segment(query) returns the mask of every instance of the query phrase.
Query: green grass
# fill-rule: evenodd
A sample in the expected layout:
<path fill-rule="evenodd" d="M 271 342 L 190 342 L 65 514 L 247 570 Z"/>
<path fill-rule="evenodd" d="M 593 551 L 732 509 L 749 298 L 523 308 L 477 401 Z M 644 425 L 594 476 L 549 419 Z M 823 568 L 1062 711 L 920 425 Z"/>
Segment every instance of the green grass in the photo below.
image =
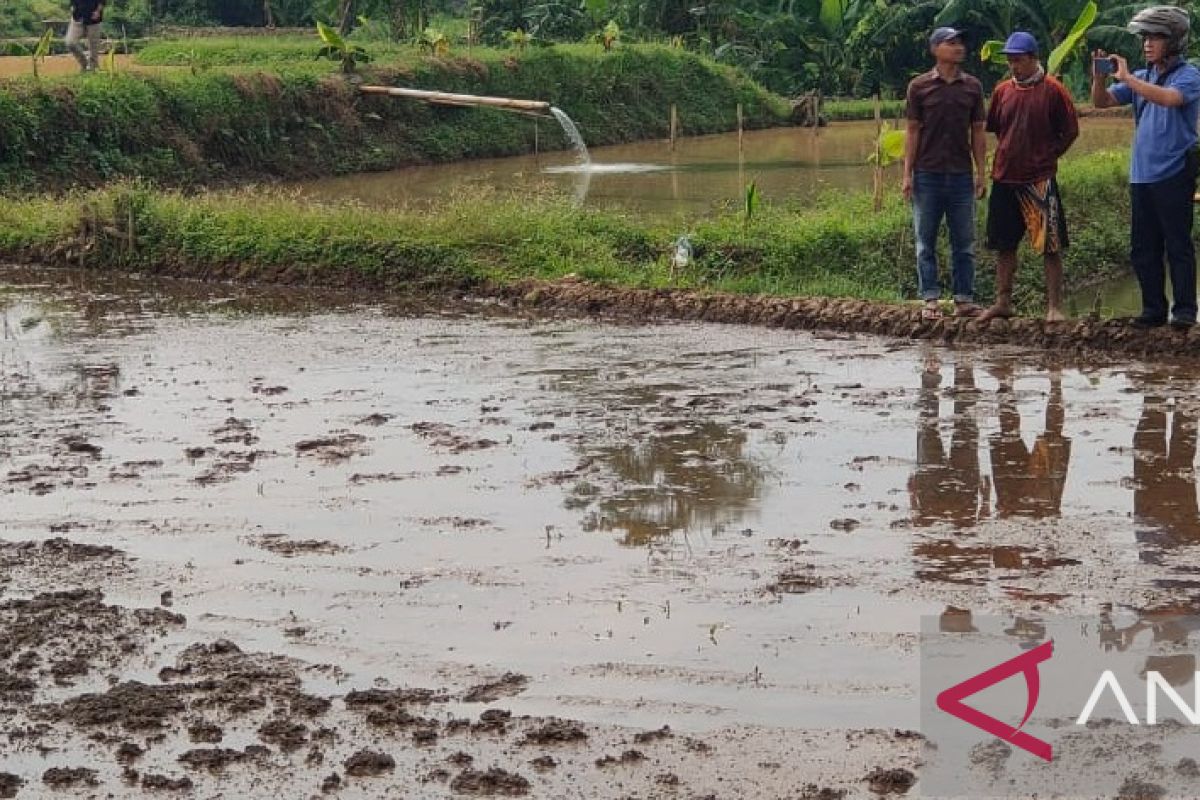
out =
<path fill-rule="evenodd" d="M 874 119 L 874 100 L 868 99 L 839 99 L 829 100 L 824 103 L 823 111 L 831 121 L 849 121 Z M 881 115 L 883 120 L 893 120 L 904 114 L 904 99 L 888 99 L 881 102 Z"/>
<path fill-rule="evenodd" d="M 559 196 L 473 198 L 451 201 L 435 211 L 373 210 L 351 205 L 322 206 L 278 194 L 246 191 L 189 195 L 124 184 L 90 193 L 75 193 L 60 200 L 0 198 L 0 258 L 86 265 L 193 276 L 220 275 L 264 280 L 297 279 L 340 284 L 361 279 L 396 288 L 432 288 L 492 281 L 504 283 L 525 278 L 553 279 L 570 273 L 617 286 L 687 288 L 776 295 L 838 296 L 893 301 L 913 295 L 915 274 L 910 211 L 898 197 L 890 197 L 881 213 L 873 213 L 867 194 L 831 194 L 810 208 L 764 203 L 749 224 L 736 212 L 700 220 L 693 226 L 694 264 L 672 277 L 667 258 L 677 230 L 673 224 L 610 211 L 574 209 Z M 1128 212 L 1125 156 L 1106 152 L 1067 162 L 1060 177 L 1074 242 L 1066 260 L 1069 285 L 1074 288 L 1126 271 Z M 1016 300 L 1021 309 L 1041 308 L 1041 270 L 1030 253 L 1024 253 Z M 980 299 L 991 295 L 991 258 L 983 256 L 980 265 Z M 128 233 L 131 216 L 137 246 L 130 250 Z"/>
<path fill-rule="evenodd" d="M 336 65 L 309 59 L 266 70 L 250 65 L 146 74 L 75 76 L 44 80 L 16 79 L 0 83 L 0 185 L 8 190 L 92 186 L 123 177 L 141 177 L 164 184 L 186 186 L 234 182 L 249 178 L 309 177 L 388 169 L 404 165 L 526 153 L 534 150 L 534 123 L 526 117 L 487 109 L 437 107 L 411 101 L 362 96 L 336 72 Z M 579 45 L 515 51 L 481 51 L 474 57 L 424 57 L 373 67 L 363 75 L 370 82 L 456 92 L 545 100 L 564 108 L 576 121 L 590 145 L 609 144 L 667 135 L 670 104 L 677 103 L 685 135 L 733 130 L 740 102 L 749 128 L 782 124 L 790 113 L 786 101 L 765 91 L 738 71 L 683 51 L 657 46 L 626 47 L 605 54 L 599 46 Z M 553 126 L 541 125 L 541 146 L 546 149 L 567 144 Z M 258 38 L 237 40 L 248 53 L 257 53 Z"/>
<path fill-rule="evenodd" d="M 156 40 L 147 44 L 137 54 L 137 63 L 149 66 L 189 66 L 195 63 L 206 67 L 227 66 L 284 67 L 301 62 L 312 61 L 321 44 L 315 33 L 311 36 L 266 36 L 192 37 Z M 375 40 L 359 42 L 352 36 L 350 40 L 365 47 L 373 58 L 384 63 L 416 59 L 421 55 L 415 46 Z"/>

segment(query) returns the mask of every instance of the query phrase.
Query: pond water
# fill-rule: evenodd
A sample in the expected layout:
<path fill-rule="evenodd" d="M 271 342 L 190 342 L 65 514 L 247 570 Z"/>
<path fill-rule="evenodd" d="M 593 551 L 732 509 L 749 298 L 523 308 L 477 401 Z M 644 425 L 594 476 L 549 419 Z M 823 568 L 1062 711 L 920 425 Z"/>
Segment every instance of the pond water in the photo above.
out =
<path fill-rule="evenodd" d="M 669 217 L 703 214 L 723 204 L 740 204 L 746 182 L 756 180 L 762 197 L 775 201 L 808 199 L 826 190 L 871 190 L 872 172 L 866 161 L 875 137 L 874 122 L 847 122 L 820 129 L 783 128 L 746 132 L 740 157 L 736 133 L 679 139 L 673 151 L 664 139 L 591 149 L 593 167 L 582 171 L 576 168 L 573 153 L 557 152 L 503 159 L 478 160 L 316 180 L 295 185 L 303 196 L 326 201 L 353 200 L 374 206 L 431 206 L 452 196 L 554 189 L 592 206 L 623 208 Z M 1082 133 L 1072 152 L 1079 153 L 1128 146 L 1133 122 L 1123 118 L 1090 118 L 1083 120 Z M 897 181 L 898 167 L 889 169 L 889 181 Z"/>

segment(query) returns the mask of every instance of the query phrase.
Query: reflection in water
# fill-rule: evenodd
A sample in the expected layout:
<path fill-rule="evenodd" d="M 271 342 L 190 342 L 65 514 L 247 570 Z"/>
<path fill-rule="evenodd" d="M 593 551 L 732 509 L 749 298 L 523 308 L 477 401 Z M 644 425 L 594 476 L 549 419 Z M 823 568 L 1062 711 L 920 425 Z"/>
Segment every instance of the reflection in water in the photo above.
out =
<path fill-rule="evenodd" d="M 991 461 L 996 493 L 997 517 L 1024 516 L 1039 518 L 1060 515 L 1071 449 L 1071 440 L 1063 435 L 1064 409 L 1060 371 L 1052 370 L 1050 376 L 1050 393 L 1045 412 L 1044 431 L 1035 441 L 1032 449 L 1027 447 L 1021 435 L 1021 421 L 1012 386 L 1012 367 L 997 368 L 996 377 L 1000 380 L 998 413 L 1000 430 L 990 438 Z"/>
<path fill-rule="evenodd" d="M 555 370 L 542 384 L 546 389 L 570 394 L 580 414 L 609 418 L 619 413 L 619 424 L 609 428 L 612 438 L 585 437 L 576 444 L 583 466 L 572 475 L 573 485 L 564 503 L 572 509 L 590 509 L 582 523 L 587 530 L 619 531 L 624 545 L 639 547 L 676 532 L 708 530 L 736 522 L 755 507 L 762 493 L 766 468 L 747 453 L 749 434 L 738 426 L 719 418 L 741 395 L 737 393 L 699 394 L 689 380 L 649 383 L 638 379 L 665 366 L 641 362 L 615 365 L 610 371 L 588 366 Z"/>
<path fill-rule="evenodd" d="M 1099 632 L 1101 646 L 1104 651 L 1126 652 L 1137 644 L 1140 650 L 1153 649 L 1157 653 L 1148 656 L 1140 673 L 1141 678 L 1146 679 L 1148 672 L 1157 672 L 1172 686 L 1178 688 L 1186 686 L 1194 680 L 1197 664 L 1194 642 L 1190 641 L 1190 636 L 1200 630 L 1200 620 L 1188 609 L 1169 608 L 1162 610 L 1141 612 L 1134 623 L 1119 628 L 1108 613 L 1102 614 Z M 1136 641 L 1140 634 L 1147 631 L 1151 633 L 1150 647 Z"/>
<path fill-rule="evenodd" d="M 942 521 L 949 521 L 957 527 L 971 527 L 987 514 L 988 493 L 982 480 L 979 463 L 979 433 L 974 411 L 978 395 L 975 388 L 973 368 L 965 363 L 955 366 L 955 395 L 952 430 L 949 453 L 945 448 L 939 429 L 939 386 L 941 378 L 937 362 L 932 360 L 927 363 L 921 378 L 920 407 L 917 437 L 917 466 L 909 481 L 909 491 L 915 525 L 926 526 Z"/>
<path fill-rule="evenodd" d="M 1194 416 L 1183 409 L 1177 399 L 1172 414 L 1165 397 L 1146 393 L 1141 414 L 1134 436 L 1134 515 L 1139 527 L 1137 538 L 1140 543 L 1150 546 L 1142 551 L 1141 560 L 1155 564 L 1159 559 L 1158 549 L 1200 542 L 1200 513 L 1197 506 L 1194 463 L 1197 449 L 1197 425 Z"/>
<path fill-rule="evenodd" d="M 970 610 L 957 608 L 953 606 L 948 606 L 939 617 L 939 632 L 946 633 L 977 633 L 978 629 L 973 622 L 973 616 Z"/>
<path fill-rule="evenodd" d="M 658 537 L 675 532 L 711 527 L 736 520 L 749 510 L 758 497 L 764 471 L 744 456 L 747 434 L 715 422 L 704 422 L 686 432 L 653 437 L 642 443 L 587 450 L 596 463 L 608 472 L 614 487 L 597 504 L 596 528 L 624 531 L 623 543 L 629 546 L 644 546 Z"/>
<path fill-rule="evenodd" d="M 995 486 L 996 517 L 1043 517 L 1059 515 L 1070 454 L 1070 440 L 1063 435 L 1064 409 L 1060 373 L 1051 371 L 1051 389 L 1045 412 L 1045 429 L 1030 449 L 1022 439 L 1011 365 L 992 370 L 998 381 L 998 432 L 989 439 L 992 479 L 982 476 L 979 461 L 979 432 L 976 417 L 977 392 L 973 367 L 964 361 L 955 365 L 952 432 L 948 453 L 940 433 L 940 364 L 934 359 L 928 360 L 921 378 L 917 442 L 917 465 L 908 482 L 913 524 L 923 528 L 946 522 L 958 529 L 957 535 L 941 538 L 919 537 L 912 549 L 920 564 L 916 574 L 919 579 L 964 585 L 985 585 L 990 570 L 1020 570 L 1030 575 L 1080 562 L 1029 546 L 972 540 L 965 531 L 990 516 L 991 486 Z"/>

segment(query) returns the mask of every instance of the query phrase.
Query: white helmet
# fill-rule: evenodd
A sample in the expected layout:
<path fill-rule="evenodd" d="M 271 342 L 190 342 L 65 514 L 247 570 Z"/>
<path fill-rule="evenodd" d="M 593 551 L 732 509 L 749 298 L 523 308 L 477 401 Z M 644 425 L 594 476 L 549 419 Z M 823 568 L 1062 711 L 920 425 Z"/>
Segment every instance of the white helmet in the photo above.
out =
<path fill-rule="evenodd" d="M 1162 5 L 1150 7 L 1138 12 L 1132 19 L 1127 28 L 1130 33 L 1143 36 L 1154 34 L 1167 36 L 1168 55 L 1179 55 L 1186 49 L 1190 27 L 1190 17 L 1187 11 L 1179 7 Z"/>

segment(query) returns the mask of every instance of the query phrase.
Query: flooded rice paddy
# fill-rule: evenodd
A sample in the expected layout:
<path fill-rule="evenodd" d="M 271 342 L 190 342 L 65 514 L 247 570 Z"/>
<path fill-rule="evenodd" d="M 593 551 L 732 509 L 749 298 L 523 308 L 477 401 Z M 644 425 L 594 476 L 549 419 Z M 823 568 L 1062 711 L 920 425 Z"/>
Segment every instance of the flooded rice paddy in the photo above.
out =
<path fill-rule="evenodd" d="M 1193 604 L 1200 592 L 1195 369 L 1051 360 L 1035 351 L 941 347 L 901 340 L 692 324 L 604 325 L 572 319 L 524 319 L 481 304 L 447 311 L 301 293 L 144 282 L 10 268 L 0 274 L 0 487 L 5 511 L 0 527 L 0 705 L 11 714 L 0 781 L 34 797 L 52 782 L 117 796 L 189 787 L 206 798 L 238 786 L 243 794 L 439 797 L 474 793 L 566 797 L 809 797 L 869 794 L 879 769 L 918 773 L 916 641 L 923 614 L 969 629 L 973 613 L 1031 619 L 1114 609 L 1136 617 Z"/>

